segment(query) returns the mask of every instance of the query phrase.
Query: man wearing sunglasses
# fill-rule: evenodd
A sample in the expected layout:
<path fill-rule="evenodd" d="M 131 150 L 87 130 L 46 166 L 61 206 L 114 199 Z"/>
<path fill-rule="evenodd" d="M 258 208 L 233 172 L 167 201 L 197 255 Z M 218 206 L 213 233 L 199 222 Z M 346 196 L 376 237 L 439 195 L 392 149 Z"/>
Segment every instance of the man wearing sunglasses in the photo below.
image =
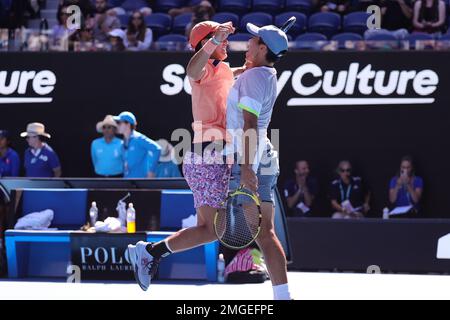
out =
<path fill-rule="evenodd" d="M 337 171 L 338 178 L 331 183 L 331 191 L 330 193 L 331 205 L 335 212 L 332 217 L 335 219 L 353 219 L 362 218 L 369 212 L 370 193 L 366 189 L 362 182 L 361 178 L 352 175 L 352 166 L 350 162 L 345 159 L 338 164 Z"/>

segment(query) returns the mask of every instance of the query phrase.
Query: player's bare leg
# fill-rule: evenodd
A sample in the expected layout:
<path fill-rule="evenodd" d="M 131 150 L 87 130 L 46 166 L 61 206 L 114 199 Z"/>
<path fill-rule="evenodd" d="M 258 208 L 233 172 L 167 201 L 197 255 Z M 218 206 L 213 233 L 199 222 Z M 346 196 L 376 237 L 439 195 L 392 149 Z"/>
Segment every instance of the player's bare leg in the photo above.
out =
<path fill-rule="evenodd" d="M 213 223 L 215 214 L 217 210 L 208 206 L 204 206 L 197 209 L 198 215 L 197 226 L 184 229 L 179 231 L 165 240 L 169 247 L 172 252 L 178 252 L 190 249 L 213 241 L 217 240 L 217 237 L 214 231 Z"/>
<path fill-rule="evenodd" d="M 257 243 L 262 251 L 274 289 L 275 298 L 282 299 L 290 299 L 290 295 L 287 286 L 287 267 L 285 253 L 275 233 L 274 226 L 274 208 L 272 203 L 262 202 L 261 207 L 263 217 L 261 225 L 261 232 L 257 239 Z"/>

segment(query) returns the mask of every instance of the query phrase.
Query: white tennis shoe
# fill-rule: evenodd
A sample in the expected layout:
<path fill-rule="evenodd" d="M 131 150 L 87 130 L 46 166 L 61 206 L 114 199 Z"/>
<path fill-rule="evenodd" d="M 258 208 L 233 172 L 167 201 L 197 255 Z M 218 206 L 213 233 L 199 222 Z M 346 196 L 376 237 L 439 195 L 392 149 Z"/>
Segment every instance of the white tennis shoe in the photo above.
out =
<path fill-rule="evenodd" d="M 147 291 L 151 283 L 152 279 L 156 274 L 160 259 L 156 259 L 150 254 L 147 252 L 146 248 L 149 243 L 143 241 L 139 241 L 136 245 L 128 245 L 128 250 L 131 263 L 133 267 L 135 279 L 137 283 L 138 283 L 142 290 Z"/>

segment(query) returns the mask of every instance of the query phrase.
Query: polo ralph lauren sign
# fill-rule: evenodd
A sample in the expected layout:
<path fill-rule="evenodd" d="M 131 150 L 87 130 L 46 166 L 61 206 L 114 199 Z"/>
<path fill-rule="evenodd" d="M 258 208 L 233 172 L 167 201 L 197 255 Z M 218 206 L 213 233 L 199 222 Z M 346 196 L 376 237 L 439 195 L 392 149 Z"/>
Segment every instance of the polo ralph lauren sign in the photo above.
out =
<path fill-rule="evenodd" d="M 127 234 L 103 234 L 81 233 L 71 233 L 71 243 L 72 265 L 80 266 L 81 274 L 81 281 L 86 280 L 133 280 L 134 276 L 127 249 L 128 244 L 133 244 L 146 238 L 145 233 Z"/>

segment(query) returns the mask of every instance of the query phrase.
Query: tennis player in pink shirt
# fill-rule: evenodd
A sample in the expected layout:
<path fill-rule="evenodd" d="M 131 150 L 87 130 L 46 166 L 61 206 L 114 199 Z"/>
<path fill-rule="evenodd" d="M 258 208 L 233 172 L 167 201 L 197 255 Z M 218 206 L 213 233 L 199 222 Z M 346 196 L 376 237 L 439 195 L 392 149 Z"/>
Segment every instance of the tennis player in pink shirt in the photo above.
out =
<path fill-rule="evenodd" d="M 234 83 L 234 77 L 245 71 L 246 67 L 232 69 L 223 62 L 227 57 L 228 36 L 235 31 L 231 22 L 220 24 L 210 21 L 206 21 L 195 25 L 191 32 L 189 41 L 195 52 L 187 67 L 187 72 L 192 89 L 192 96 L 193 128 L 194 134 L 192 150 L 184 156 L 183 173 L 193 193 L 195 207 L 197 211 L 197 226 L 181 230 L 163 241 L 156 243 L 139 242 L 135 245 L 129 245 L 130 258 L 134 269 L 135 277 L 142 290 L 147 290 L 162 258 L 174 252 L 180 252 L 216 240 L 213 224 L 215 212 L 222 207 L 227 195 L 231 170 L 230 166 L 225 163 L 223 153 L 226 137 L 226 114 L 228 94 Z"/>

